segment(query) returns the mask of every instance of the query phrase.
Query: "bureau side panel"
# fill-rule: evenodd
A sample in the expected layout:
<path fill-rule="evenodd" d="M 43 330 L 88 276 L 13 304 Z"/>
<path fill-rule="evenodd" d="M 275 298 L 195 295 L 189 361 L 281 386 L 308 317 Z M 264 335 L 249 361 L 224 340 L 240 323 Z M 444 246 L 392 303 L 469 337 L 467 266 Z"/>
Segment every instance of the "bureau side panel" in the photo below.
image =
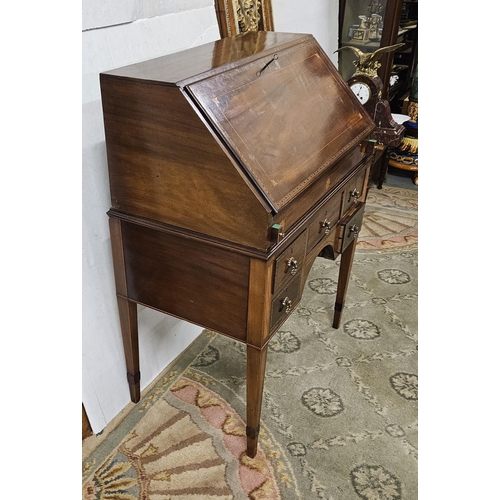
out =
<path fill-rule="evenodd" d="M 140 303 L 241 340 L 245 340 L 247 323 L 249 268 L 249 258 L 231 251 L 219 248 L 179 236 L 124 222 L 122 228 L 128 297 Z"/>
<path fill-rule="evenodd" d="M 112 207 L 128 213 L 145 217 L 245 245 L 265 249 L 268 245 L 268 213 L 225 152 L 186 99 L 180 88 L 101 75 L 101 85 Z"/>

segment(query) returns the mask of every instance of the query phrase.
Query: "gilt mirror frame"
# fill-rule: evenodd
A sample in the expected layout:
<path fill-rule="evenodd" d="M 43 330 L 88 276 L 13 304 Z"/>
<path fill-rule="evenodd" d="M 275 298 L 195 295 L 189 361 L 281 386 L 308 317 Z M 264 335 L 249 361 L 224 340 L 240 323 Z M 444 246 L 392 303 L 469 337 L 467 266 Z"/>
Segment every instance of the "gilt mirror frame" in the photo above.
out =
<path fill-rule="evenodd" d="M 215 6 L 219 28 L 221 38 L 232 36 L 250 31 L 273 31 L 274 27 L 271 0 L 215 0 Z"/>

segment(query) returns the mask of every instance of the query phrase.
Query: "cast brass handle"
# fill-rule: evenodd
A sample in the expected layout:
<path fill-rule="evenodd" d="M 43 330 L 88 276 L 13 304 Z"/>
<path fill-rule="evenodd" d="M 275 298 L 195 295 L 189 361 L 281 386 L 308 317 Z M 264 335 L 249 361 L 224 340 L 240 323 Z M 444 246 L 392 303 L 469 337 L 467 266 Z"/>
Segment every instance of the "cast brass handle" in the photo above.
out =
<path fill-rule="evenodd" d="M 325 228 L 325 235 L 328 235 L 331 229 L 331 222 L 329 222 L 326 218 L 321 225 L 322 228 Z"/>
<path fill-rule="evenodd" d="M 292 300 L 289 297 L 285 297 L 281 302 L 281 304 L 284 308 L 285 306 L 285 311 L 286 313 L 290 312 L 292 304 Z"/>
<path fill-rule="evenodd" d="M 354 190 L 350 192 L 350 196 L 353 200 L 354 198 L 354 202 L 357 202 L 359 198 L 361 193 L 355 188 Z"/>
<path fill-rule="evenodd" d="M 356 237 L 357 237 L 359 233 L 359 229 L 357 225 L 355 224 L 349 228 L 350 232 L 350 234 L 353 233 L 355 238 Z"/>
<path fill-rule="evenodd" d="M 290 257 L 287 261 L 287 271 L 290 267 L 291 269 L 291 275 L 294 276 L 297 272 L 298 268 L 298 264 L 297 260 L 293 257 Z"/>

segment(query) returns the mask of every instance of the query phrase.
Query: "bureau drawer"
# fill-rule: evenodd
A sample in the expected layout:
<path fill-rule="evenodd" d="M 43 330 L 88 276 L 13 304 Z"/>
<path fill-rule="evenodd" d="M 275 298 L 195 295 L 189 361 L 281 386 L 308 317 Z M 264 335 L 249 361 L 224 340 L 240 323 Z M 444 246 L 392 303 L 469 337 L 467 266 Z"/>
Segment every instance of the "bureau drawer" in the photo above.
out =
<path fill-rule="evenodd" d="M 271 331 L 277 326 L 283 322 L 300 300 L 300 276 L 298 275 L 291 282 L 275 295 L 271 307 Z"/>
<path fill-rule="evenodd" d="M 287 281 L 300 273 L 304 263 L 306 242 L 306 230 L 299 237 L 295 239 L 275 261 L 274 284 L 273 289 L 274 291 L 279 289 L 281 285 Z"/>
<path fill-rule="evenodd" d="M 309 225 L 307 247 L 308 254 L 316 244 L 317 244 L 334 229 L 340 217 L 341 194 L 339 193 L 321 207 L 320 207 Z"/>
<path fill-rule="evenodd" d="M 339 253 L 343 252 L 358 235 L 361 229 L 362 221 L 364 213 L 365 203 L 359 203 L 359 205 L 355 211 L 350 215 L 344 218 L 339 224 L 337 228 L 337 232 L 335 244 L 335 251 Z"/>
<path fill-rule="evenodd" d="M 348 183 L 344 191 L 344 198 L 342 211 L 342 215 L 344 215 L 359 201 L 365 201 L 365 194 L 363 191 L 366 169 L 363 169 L 355 178 Z"/>

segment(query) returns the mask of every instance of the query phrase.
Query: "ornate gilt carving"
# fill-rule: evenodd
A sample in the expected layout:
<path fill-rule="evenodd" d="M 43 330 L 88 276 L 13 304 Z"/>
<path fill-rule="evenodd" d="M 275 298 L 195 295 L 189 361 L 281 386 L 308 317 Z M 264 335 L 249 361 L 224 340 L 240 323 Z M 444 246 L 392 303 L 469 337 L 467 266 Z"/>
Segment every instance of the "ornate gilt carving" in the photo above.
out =
<path fill-rule="evenodd" d="M 272 13 L 271 0 L 215 0 L 215 5 L 221 37 L 233 36 L 241 33 L 263 31 L 274 31 L 274 26 Z"/>
<path fill-rule="evenodd" d="M 259 27 L 260 15 L 259 11 L 260 5 L 260 0 L 236 0 L 236 9 L 238 25 L 240 33 L 244 33 L 250 31 L 258 31 Z"/>

